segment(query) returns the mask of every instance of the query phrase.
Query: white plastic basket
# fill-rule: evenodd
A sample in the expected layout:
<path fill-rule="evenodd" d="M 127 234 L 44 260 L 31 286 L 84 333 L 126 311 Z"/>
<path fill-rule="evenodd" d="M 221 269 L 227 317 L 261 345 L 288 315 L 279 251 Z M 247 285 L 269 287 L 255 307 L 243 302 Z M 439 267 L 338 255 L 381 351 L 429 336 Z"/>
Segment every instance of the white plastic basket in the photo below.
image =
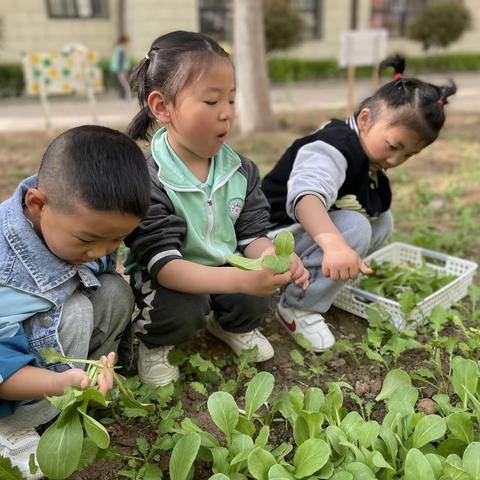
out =
<path fill-rule="evenodd" d="M 372 261 L 379 263 L 390 262 L 396 264 L 409 263 L 421 267 L 424 260 L 426 266 L 445 274 L 454 275 L 456 278 L 418 303 L 411 313 L 408 322 L 408 327 L 422 324 L 431 313 L 434 307 L 438 305 L 447 308 L 467 295 L 467 291 L 472 282 L 478 264 L 474 262 L 404 243 L 397 242 L 388 245 L 369 255 L 365 260 L 367 264 Z M 407 327 L 407 322 L 402 313 L 400 303 L 363 290 L 357 287 L 361 277 L 354 280 L 346 283 L 337 296 L 333 305 L 363 318 L 368 318 L 368 309 L 374 303 L 381 304 L 390 315 L 391 321 L 397 328 L 401 329 Z"/>

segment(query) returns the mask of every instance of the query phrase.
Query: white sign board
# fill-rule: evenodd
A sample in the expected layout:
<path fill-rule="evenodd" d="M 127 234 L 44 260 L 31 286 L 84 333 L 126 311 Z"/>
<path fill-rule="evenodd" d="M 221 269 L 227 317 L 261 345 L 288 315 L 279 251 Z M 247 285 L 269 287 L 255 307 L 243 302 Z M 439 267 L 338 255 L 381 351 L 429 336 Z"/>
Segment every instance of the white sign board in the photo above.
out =
<path fill-rule="evenodd" d="M 386 29 L 370 29 L 368 30 L 352 30 L 341 33 L 341 43 L 338 61 L 339 66 L 344 67 L 371 66 L 378 64 L 386 57 L 388 33 Z"/>

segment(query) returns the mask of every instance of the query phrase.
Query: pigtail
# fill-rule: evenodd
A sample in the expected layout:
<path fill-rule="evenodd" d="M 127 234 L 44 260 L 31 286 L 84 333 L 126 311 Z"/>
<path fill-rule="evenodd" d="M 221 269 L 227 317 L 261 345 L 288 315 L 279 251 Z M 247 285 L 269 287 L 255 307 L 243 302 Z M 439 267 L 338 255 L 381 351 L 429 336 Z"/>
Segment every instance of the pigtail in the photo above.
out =
<path fill-rule="evenodd" d="M 395 73 L 395 77 L 400 78 L 403 73 L 404 74 L 406 61 L 404 57 L 399 54 L 387 58 L 381 62 L 379 67 L 380 71 L 387 67 L 392 67 Z"/>
<path fill-rule="evenodd" d="M 127 133 L 133 140 L 142 139 L 149 140 L 148 132 L 154 122 L 154 120 L 146 103 L 146 87 L 148 70 L 150 63 L 150 59 L 147 54 L 134 69 L 130 77 L 131 90 L 137 93 L 138 101 L 139 99 L 140 110 L 130 123 L 127 129 Z"/>
<path fill-rule="evenodd" d="M 437 102 L 441 104 L 442 106 L 447 104 L 448 102 L 448 97 L 449 97 L 455 94 L 457 90 L 457 86 L 453 80 L 454 79 L 450 79 L 450 81 L 448 85 L 444 85 L 436 87 L 439 89 L 439 98 Z"/>

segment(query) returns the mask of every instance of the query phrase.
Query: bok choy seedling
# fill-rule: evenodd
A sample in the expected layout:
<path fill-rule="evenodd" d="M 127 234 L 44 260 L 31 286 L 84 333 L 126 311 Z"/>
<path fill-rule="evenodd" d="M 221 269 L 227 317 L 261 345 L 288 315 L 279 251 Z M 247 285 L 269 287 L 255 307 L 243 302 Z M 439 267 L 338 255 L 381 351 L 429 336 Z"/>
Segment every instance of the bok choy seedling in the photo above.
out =
<path fill-rule="evenodd" d="M 60 396 L 47 397 L 47 399 L 60 413 L 55 422 L 46 429 L 40 439 L 37 451 L 37 460 L 40 467 L 45 476 L 52 479 L 64 479 L 71 475 L 78 467 L 87 450 L 93 461 L 99 449 L 108 449 L 110 442 L 110 437 L 104 426 L 87 413 L 87 408 L 90 401 L 105 407 L 111 403 L 99 392 L 96 383 L 98 376 L 106 367 L 101 361 L 82 359 L 74 359 L 62 355 L 52 348 L 42 350 L 41 355 L 47 364 L 58 363 L 78 363 L 88 365 L 87 371 L 90 381 L 89 387 L 83 390 L 67 387 L 64 394 Z M 154 405 L 138 402 L 130 391 L 124 386 L 120 377 L 114 371 L 114 381 L 119 391 L 119 400 L 130 407 L 148 410 L 155 409 Z M 88 438 L 83 438 L 85 432 Z"/>
<path fill-rule="evenodd" d="M 235 255 L 230 255 L 226 257 L 227 261 L 233 266 L 246 270 L 260 270 L 264 264 L 273 270 L 277 273 L 283 273 L 287 271 L 289 267 L 289 257 L 294 251 L 294 238 L 291 232 L 287 231 L 281 231 L 276 237 L 274 241 L 275 255 L 265 255 L 256 259 L 244 258 L 246 257 Z"/>

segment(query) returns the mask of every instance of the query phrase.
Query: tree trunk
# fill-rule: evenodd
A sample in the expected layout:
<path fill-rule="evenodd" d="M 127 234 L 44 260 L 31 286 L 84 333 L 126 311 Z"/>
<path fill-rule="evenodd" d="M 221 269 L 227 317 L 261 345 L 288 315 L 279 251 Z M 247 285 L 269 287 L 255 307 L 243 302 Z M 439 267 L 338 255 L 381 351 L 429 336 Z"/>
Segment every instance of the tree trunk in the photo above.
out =
<path fill-rule="evenodd" d="M 262 0 L 234 0 L 234 55 L 237 89 L 237 110 L 240 129 L 242 133 L 247 133 L 260 130 L 268 130 L 274 128 L 274 120 L 270 105 L 269 84 L 267 70 L 263 18 L 263 9 Z"/>

